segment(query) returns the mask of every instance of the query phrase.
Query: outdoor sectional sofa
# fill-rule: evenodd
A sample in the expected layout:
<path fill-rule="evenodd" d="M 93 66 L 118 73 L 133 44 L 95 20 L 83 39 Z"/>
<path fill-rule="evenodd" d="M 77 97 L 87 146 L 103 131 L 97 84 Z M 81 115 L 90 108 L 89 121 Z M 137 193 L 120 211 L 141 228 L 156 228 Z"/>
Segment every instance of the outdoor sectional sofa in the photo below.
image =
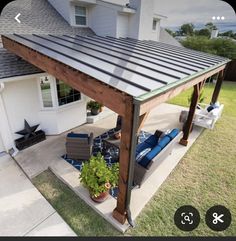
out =
<path fill-rule="evenodd" d="M 134 178 L 134 185 L 136 185 L 141 186 L 141 185 L 156 169 L 167 156 L 171 154 L 174 145 L 178 142 L 179 142 L 183 135 L 183 132 L 178 130 L 179 129 L 173 129 L 169 134 L 165 134 L 160 137 L 161 133 L 163 132 L 158 131 L 153 135 L 152 135 L 146 140 L 142 143 L 137 146 L 136 153 L 136 157 L 143 151 L 148 148 L 151 148 L 151 151 L 146 154 L 138 163 L 137 159 L 135 163 Z"/>

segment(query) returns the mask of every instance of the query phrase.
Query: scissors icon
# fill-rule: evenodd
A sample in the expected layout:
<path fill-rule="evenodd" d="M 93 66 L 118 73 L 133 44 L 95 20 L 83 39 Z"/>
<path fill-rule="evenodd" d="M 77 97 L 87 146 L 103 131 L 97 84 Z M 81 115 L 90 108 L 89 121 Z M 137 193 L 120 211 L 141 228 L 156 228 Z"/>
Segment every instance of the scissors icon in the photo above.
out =
<path fill-rule="evenodd" d="M 225 214 L 218 215 L 218 213 L 214 212 L 216 213 L 212 213 L 214 214 L 212 215 L 214 219 L 213 220 L 213 224 L 215 224 L 215 225 L 219 223 L 217 222 L 224 223 L 224 220 L 220 219 L 225 216 L 223 215 Z"/>

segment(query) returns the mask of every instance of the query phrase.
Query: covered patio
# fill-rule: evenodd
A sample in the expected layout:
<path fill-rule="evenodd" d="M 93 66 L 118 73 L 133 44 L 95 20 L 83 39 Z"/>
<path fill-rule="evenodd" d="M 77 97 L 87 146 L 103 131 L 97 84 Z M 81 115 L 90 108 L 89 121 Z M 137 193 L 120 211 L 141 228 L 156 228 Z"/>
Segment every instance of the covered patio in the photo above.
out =
<path fill-rule="evenodd" d="M 224 75 L 223 75 L 226 65 L 230 60 L 220 57 L 164 44 L 145 41 L 139 41 L 128 39 L 117 39 L 94 36 L 86 37 L 23 35 L 2 35 L 3 44 L 5 48 L 52 75 L 68 84 L 111 109 L 122 117 L 122 135 L 120 151 L 119 192 L 115 209 L 113 211 L 113 216 L 119 223 L 123 224 L 128 220 L 132 226 L 132 207 L 130 207 L 131 195 L 131 191 L 133 179 L 137 138 L 138 134 L 142 128 L 151 110 L 171 98 L 192 87 L 194 88 L 189 114 L 185 126 L 180 144 L 187 146 L 197 103 L 202 89 L 207 79 L 218 73 L 218 80 L 212 98 L 212 103 L 216 102 L 219 94 Z M 169 168 L 166 172 L 167 176 L 173 168 Z"/>

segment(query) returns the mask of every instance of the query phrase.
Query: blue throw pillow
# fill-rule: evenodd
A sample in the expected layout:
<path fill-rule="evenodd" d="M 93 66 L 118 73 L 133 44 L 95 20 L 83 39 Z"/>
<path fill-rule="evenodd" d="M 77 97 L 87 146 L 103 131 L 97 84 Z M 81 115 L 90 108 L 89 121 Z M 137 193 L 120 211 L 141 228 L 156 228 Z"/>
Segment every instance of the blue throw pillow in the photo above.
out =
<path fill-rule="evenodd" d="M 166 146 L 167 146 L 170 141 L 171 141 L 171 138 L 167 135 L 166 135 L 162 138 L 161 139 L 158 143 L 158 146 L 162 149 Z"/>
<path fill-rule="evenodd" d="M 144 141 L 145 143 L 149 144 L 150 147 L 153 147 L 157 145 L 159 137 L 158 139 L 158 136 L 154 135 L 152 135 Z"/>
<path fill-rule="evenodd" d="M 88 134 L 79 134 L 75 133 L 71 132 L 73 133 L 68 133 L 67 137 L 78 138 L 88 138 Z"/>
<path fill-rule="evenodd" d="M 145 155 L 151 151 L 151 148 L 147 148 L 145 149 L 139 153 L 136 157 L 136 161 L 139 163 Z"/>
<path fill-rule="evenodd" d="M 145 168 L 147 167 L 151 160 L 161 152 L 161 147 L 159 147 L 158 145 L 156 146 L 149 152 L 145 155 L 139 163 L 139 164 Z"/>
<path fill-rule="evenodd" d="M 144 142 L 140 143 L 138 146 L 137 144 L 136 151 L 136 155 L 137 155 L 145 149 L 149 148 L 150 146 L 148 143 Z"/>
<path fill-rule="evenodd" d="M 210 112 L 214 109 L 214 106 L 213 105 L 209 105 L 211 106 L 207 107 L 207 111 Z"/>
<path fill-rule="evenodd" d="M 172 141 L 179 133 L 179 129 L 173 129 L 168 135 L 171 139 Z"/>

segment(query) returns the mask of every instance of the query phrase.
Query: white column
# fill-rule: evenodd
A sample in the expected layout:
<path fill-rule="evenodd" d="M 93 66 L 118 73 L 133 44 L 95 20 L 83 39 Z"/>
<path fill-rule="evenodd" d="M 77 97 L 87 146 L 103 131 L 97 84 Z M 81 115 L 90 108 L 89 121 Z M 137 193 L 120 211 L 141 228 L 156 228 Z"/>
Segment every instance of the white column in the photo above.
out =
<path fill-rule="evenodd" d="M 15 150 L 16 150 L 13 137 L 12 138 L 12 133 L 9 124 L 5 107 L 3 98 L 1 92 L 2 92 L 4 88 L 4 84 L 2 83 L 1 82 L 0 89 L 0 134 L 2 141 L 3 146 L 5 150 L 5 151 L 9 152 L 8 151 L 13 148 Z"/>

